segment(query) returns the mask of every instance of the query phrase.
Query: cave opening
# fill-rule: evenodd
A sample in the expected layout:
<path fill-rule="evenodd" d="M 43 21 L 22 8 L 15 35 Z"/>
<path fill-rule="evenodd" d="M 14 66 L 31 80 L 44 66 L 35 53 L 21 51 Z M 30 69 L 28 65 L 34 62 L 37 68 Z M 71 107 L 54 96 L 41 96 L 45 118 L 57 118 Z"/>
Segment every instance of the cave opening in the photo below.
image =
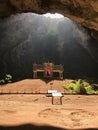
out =
<path fill-rule="evenodd" d="M 64 67 L 64 78 L 96 78 L 97 76 L 98 71 L 97 67 L 98 63 L 97 58 L 98 55 L 97 50 L 98 46 L 97 41 L 94 40 L 89 34 L 85 28 L 66 17 L 60 14 L 54 13 L 56 14 L 49 14 L 39 15 L 31 13 L 21 13 L 23 14 L 19 14 L 8 17 L 9 18 L 0 19 L 0 59 L 6 64 L 3 68 L 2 72 L 10 73 L 13 77 L 14 82 L 15 81 L 28 78 L 33 78 L 32 67 L 33 63 L 41 63 L 49 61 L 54 63 L 55 64 L 62 64 Z M 2 69 L 2 64 L 1 67 Z"/>

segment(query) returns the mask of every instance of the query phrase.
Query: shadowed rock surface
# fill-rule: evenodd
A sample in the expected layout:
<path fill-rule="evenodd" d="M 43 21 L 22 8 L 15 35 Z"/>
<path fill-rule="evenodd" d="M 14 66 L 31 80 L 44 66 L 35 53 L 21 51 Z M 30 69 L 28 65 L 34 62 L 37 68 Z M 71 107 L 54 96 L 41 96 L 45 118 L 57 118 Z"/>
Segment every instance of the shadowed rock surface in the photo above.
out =
<path fill-rule="evenodd" d="M 49 12 L 54 13 L 60 13 L 64 15 L 64 16 L 69 18 L 79 23 L 83 26 L 87 27 L 91 33 L 91 34 L 94 38 L 98 39 L 98 1 L 96 0 L 63 0 L 48 0 L 50 1 L 42 0 L 9 0 L 0 0 L 0 17 L 5 17 L 13 14 L 27 12 L 32 12 L 36 13 L 41 14 Z"/>
<path fill-rule="evenodd" d="M 26 13 L 17 15 L 8 18 L 2 19 L 0 19 L 0 60 L 1 58 L 0 65 L 0 77 L 2 78 L 6 73 L 10 73 L 13 77 L 13 79 L 17 79 L 32 78 L 33 76 L 33 64 L 36 63 L 41 64 L 44 62 L 50 61 L 54 63 L 55 64 L 62 64 L 64 67 L 64 77 L 69 78 L 77 77 L 75 78 L 83 77 L 85 78 L 86 76 L 91 77 L 96 77 L 98 72 L 98 66 L 97 68 L 98 62 L 97 58 L 98 56 L 98 45 L 96 41 L 90 37 L 86 30 L 79 25 L 67 18 L 55 19 L 48 18 L 43 16 L 37 15 L 30 13 Z"/>
<path fill-rule="evenodd" d="M 51 130 L 49 129 L 54 130 L 73 130 L 75 129 L 71 129 L 63 128 L 65 129 L 51 126 L 40 126 L 29 124 L 23 124 L 25 125 L 15 126 L 0 126 L 0 130 L 7 130 L 5 129 L 10 130 L 29 130 L 27 129 L 34 130 Z M 83 129 L 76 129 L 79 130 L 95 130 L 98 128 L 85 128 Z"/>

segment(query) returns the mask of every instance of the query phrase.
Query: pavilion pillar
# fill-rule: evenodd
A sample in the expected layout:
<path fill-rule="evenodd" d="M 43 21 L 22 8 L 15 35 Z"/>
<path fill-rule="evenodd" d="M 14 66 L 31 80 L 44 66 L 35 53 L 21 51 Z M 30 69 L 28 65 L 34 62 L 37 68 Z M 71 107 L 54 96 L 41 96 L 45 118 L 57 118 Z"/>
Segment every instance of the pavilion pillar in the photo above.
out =
<path fill-rule="evenodd" d="M 35 80 L 36 77 L 37 79 L 37 72 L 35 71 L 33 76 Z"/>
<path fill-rule="evenodd" d="M 59 78 L 62 79 L 63 79 L 63 73 L 61 72 L 59 72 Z"/>

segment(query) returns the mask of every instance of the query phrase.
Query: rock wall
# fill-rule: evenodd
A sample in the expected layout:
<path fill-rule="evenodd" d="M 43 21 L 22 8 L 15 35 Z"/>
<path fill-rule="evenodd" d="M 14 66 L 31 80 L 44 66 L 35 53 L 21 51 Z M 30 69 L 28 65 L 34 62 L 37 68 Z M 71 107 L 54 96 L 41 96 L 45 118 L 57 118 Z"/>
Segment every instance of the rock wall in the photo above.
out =
<path fill-rule="evenodd" d="M 55 64 L 62 64 L 64 68 L 64 77 L 67 78 L 82 78 L 91 77 L 95 78 L 98 77 L 98 45 L 96 41 L 90 37 L 89 36 L 86 30 L 79 25 L 66 18 L 58 19 L 53 19 L 45 17 L 40 15 L 36 15 L 31 13 L 23 13 L 14 16 L 3 19 L 0 20 L 0 74 L 1 80 L 5 75 L 6 74 L 10 74 L 14 77 L 13 78 L 15 81 L 28 78 L 32 78 L 33 75 L 32 70 L 32 65 L 35 63 L 41 64 L 48 61 L 52 62 Z"/>
<path fill-rule="evenodd" d="M 25 12 L 31 12 L 41 14 L 49 12 L 54 13 L 60 13 L 69 18 L 81 24 L 87 28 L 88 28 L 91 33 L 92 36 L 97 39 L 98 35 L 98 0 L 0 0 L 0 17 L 5 17 L 13 14 Z"/>

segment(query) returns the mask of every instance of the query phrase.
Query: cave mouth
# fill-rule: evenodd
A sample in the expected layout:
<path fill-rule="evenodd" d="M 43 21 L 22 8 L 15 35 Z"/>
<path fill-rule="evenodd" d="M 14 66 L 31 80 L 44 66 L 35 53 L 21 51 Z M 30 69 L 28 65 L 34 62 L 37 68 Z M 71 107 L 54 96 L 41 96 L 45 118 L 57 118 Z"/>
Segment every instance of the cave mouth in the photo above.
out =
<path fill-rule="evenodd" d="M 81 25 L 77 24 L 69 19 L 60 14 L 47 14 L 41 15 L 30 13 L 21 13 L 23 14 L 18 14 L 4 19 L 0 19 L 0 38 L 1 42 L 0 47 L 0 57 L 2 60 L 6 65 L 6 73 L 10 73 L 15 81 L 18 80 L 28 78 L 33 78 L 33 73 L 32 69 L 33 67 L 33 63 L 41 63 L 49 61 L 54 63 L 55 64 L 62 64 L 64 67 L 64 78 L 75 78 L 96 77 L 98 72 L 97 65 L 97 52 L 95 48 L 94 40 L 90 38 L 89 34 L 87 32 Z"/>
<path fill-rule="evenodd" d="M 43 16 L 48 17 L 52 19 L 60 19 L 65 17 L 61 14 L 57 13 L 52 14 L 50 13 L 45 13 L 47 14 L 43 14 Z"/>

